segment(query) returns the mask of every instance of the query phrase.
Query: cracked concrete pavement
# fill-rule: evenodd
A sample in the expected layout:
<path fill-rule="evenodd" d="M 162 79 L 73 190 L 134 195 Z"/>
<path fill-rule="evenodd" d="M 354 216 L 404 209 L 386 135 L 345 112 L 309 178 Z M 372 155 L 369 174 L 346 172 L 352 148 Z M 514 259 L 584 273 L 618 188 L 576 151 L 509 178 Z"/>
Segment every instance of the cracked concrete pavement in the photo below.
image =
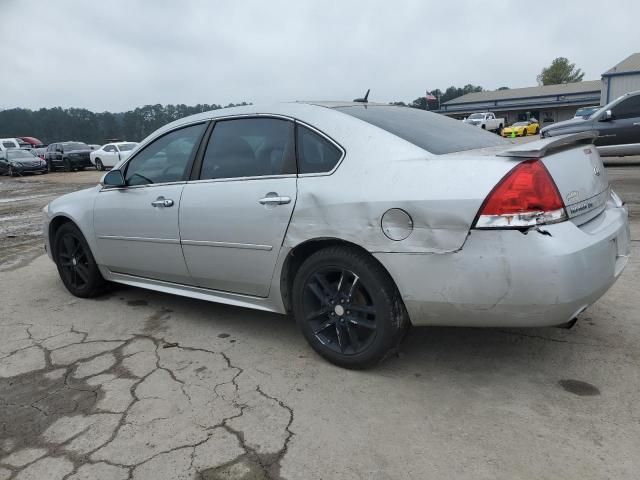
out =
<path fill-rule="evenodd" d="M 450 479 L 566 479 L 638 478 L 640 442 L 640 340 L 638 283 L 640 230 L 637 223 L 640 168 L 607 169 L 624 198 L 631 202 L 633 256 L 620 281 L 600 301 L 586 311 L 572 330 L 416 328 L 409 333 L 399 356 L 368 372 L 344 371 L 325 362 L 310 351 L 290 318 L 119 286 L 97 299 L 84 300 L 71 297 L 59 281 L 55 267 L 46 256 L 30 257 L 0 273 L 0 479 L 408 479 L 417 478 Z"/>

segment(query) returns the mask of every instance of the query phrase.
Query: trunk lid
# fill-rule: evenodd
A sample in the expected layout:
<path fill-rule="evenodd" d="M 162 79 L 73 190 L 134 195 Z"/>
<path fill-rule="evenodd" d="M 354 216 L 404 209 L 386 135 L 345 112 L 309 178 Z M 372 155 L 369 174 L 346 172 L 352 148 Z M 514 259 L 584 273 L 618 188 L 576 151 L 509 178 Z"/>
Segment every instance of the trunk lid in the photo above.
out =
<path fill-rule="evenodd" d="M 520 158 L 538 158 L 542 161 L 554 180 L 566 207 L 567 216 L 578 224 L 583 224 L 595 217 L 604 209 L 609 195 L 609 180 L 598 151 L 592 143 L 597 134 L 590 132 L 584 132 L 577 134 L 560 136 L 518 145 L 496 154 L 502 156 Z"/>

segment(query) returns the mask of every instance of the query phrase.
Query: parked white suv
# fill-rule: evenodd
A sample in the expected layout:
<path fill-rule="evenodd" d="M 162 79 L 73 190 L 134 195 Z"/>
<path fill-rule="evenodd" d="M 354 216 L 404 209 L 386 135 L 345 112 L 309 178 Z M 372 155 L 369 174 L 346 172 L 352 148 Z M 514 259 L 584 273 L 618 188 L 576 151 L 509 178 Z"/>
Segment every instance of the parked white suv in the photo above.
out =
<path fill-rule="evenodd" d="M 0 158 L 5 158 L 6 156 L 5 152 L 9 149 L 16 148 L 20 148 L 19 144 L 15 138 L 3 138 L 1 139 L 0 140 Z"/>

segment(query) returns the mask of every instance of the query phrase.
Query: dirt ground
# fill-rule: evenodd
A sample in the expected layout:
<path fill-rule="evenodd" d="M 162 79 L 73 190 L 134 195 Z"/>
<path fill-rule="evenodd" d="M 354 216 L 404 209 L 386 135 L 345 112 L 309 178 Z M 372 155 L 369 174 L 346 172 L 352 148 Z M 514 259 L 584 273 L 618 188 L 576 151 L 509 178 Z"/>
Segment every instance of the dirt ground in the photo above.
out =
<path fill-rule="evenodd" d="M 0 422 L 0 479 L 123 479 L 417 479 L 636 479 L 640 470 L 640 298 L 638 294 L 640 266 L 640 166 L 620 166 L 606 168 L 614 187 L 631 208 L 632 257 L 619 282 L 599 301 L 584 312 L 573 329 L 544 328 L 525 329 L 413 328 L 398 355 L 371 371 L 357 372 L 337 368 L 320 359 L 305 343 L 291 318 L 120 286 L 101 298 L 86 300 L 73 297 L 63 288 L 54 265 L 44 254 L 41 236 L 41 208 L 61 193 L 95 185 L 101 174 L 92 171 L 17 178 L 0 177 Z"/>

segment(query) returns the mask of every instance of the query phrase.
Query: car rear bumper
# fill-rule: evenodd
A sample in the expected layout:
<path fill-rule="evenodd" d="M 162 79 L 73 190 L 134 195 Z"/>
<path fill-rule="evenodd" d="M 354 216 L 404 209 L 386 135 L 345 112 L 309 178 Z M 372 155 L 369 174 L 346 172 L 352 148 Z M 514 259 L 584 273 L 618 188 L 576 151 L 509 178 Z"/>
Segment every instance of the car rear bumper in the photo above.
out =
<path fill-rule="evenodd" d="M 558 325 L 569 321 L 598 299 L 613 285 L 627 263 L 629 251 L 629 230 L 627 209 L 611 199 L 602 213 L 584 225 L 578 226 L 571 221 L 545 226 L 540 231 L 530 230 L 526 234 L 516 230 L 472 230 L 462 250 L 448 254 L 417 254 L 381 253 L 375 255 L 394 278 L 414 325 L 440 325 L 489 327 L 493 326 L 526 327 Z"/>

